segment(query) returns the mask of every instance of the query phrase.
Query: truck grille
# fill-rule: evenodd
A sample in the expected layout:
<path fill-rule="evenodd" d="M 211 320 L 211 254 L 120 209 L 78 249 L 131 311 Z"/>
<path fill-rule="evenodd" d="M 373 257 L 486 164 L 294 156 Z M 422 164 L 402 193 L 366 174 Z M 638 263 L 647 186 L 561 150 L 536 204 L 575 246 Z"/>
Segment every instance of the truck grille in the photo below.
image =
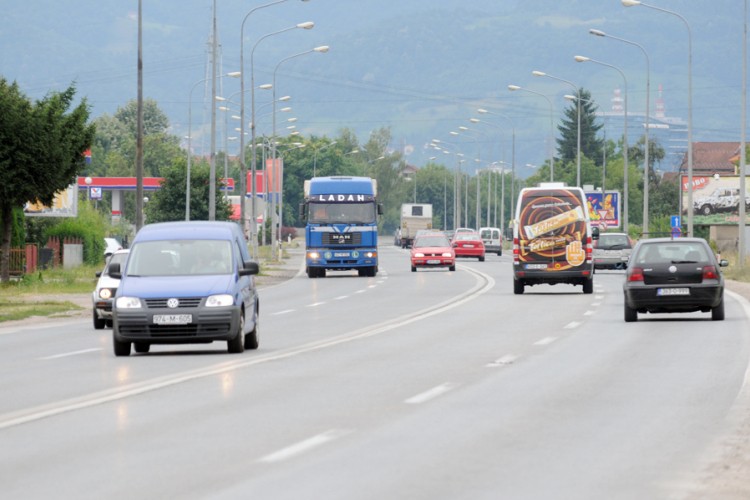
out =
<path fill-rule="evenodd" d="M 346 237 L 346 241 L 342 238 L 337 237 L 338 233 L 326 232 L 322 234 L 322 242 L 323 246 L 344 244 L 351 245 L 360 245 L 362 241 L 362 233 L 360 232 L 347 233 L 345 234 L 351 238 Z"/>

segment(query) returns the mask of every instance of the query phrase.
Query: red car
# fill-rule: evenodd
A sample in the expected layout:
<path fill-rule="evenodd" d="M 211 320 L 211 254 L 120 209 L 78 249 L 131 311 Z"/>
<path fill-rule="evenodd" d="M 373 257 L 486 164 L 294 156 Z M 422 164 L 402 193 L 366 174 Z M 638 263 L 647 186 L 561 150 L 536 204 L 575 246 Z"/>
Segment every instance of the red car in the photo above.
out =
<path fill-rule="evenodd" d="M 455 271 L 455 253 L 447 237 L 441 233 L 425 233 L 417 235 L 410 250 L 411 264 L 411 271 L 415 273 L 418 267 L 448 267 L 450 271 Z"/>
<path fill-rule="evenodd" d="M 474 232 L 470 233 L 461 232 L 456 234 L 453 239 L 452 244 L 456 257 L 476 257 L 480 262 L 485 260 L 485 247 L 483 241 L 478 233 Z"/>

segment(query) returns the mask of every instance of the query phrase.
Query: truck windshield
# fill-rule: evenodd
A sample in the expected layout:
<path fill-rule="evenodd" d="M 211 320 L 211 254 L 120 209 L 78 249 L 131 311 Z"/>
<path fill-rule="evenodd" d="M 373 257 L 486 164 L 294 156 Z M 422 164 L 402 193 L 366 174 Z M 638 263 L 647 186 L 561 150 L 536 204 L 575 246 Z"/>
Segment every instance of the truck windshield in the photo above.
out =
<path fill-rule="evenodd" d="M 309 223 L 358 223 L 365 224 L 374 223 L 376 219 L 374 202 L 368 202 L 364 203 L 310 203 L 309 210 Z"/>

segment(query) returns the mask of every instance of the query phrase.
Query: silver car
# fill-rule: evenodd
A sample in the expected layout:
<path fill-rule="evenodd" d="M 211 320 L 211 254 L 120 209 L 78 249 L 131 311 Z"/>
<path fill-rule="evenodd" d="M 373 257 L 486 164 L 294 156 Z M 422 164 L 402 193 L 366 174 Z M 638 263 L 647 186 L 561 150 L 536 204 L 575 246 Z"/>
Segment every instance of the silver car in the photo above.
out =
<path fill-rule="evenodd" d="M 594 269 L 626 269 L 631 252 L 634 245 L 630 237 L 624 233 L 601 233 L 598 240 L 594 242 L 593 255 Z"/>

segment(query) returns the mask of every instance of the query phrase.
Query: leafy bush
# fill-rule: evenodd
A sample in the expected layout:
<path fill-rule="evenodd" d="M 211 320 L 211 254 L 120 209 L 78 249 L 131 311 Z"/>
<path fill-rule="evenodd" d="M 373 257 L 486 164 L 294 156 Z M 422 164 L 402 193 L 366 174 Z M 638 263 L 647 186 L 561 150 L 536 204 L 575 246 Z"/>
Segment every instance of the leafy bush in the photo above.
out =
<path fill-rule="evenodd" d="M 84 263 L 91 265 L 97 265 L 101 263 L 104 249 L 104 239 L 108 225 L 104 216 L 93 208 L 89 202 L 79 203 L 78 212 L 78 216 L 74 218 L 66 218 L 57 224 L 48 228 L 45 232 L 45 239 L 50 237 L 69 238 L 80 238 L 83 242 Z"/>

